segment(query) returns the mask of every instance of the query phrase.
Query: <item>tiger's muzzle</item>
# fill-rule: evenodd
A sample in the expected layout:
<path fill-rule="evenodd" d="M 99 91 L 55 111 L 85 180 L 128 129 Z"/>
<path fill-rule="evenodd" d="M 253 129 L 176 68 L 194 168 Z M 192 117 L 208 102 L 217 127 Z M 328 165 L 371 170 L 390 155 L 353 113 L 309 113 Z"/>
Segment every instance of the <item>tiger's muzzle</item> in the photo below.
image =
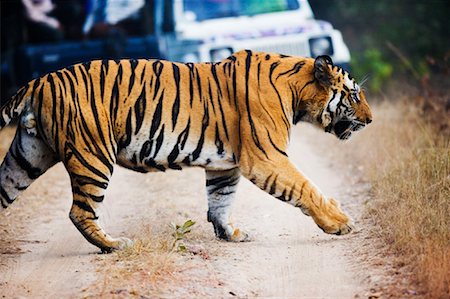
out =
<path fill-rule="evenodd" d="M 331 132 L 335 134 L 339 139 L 343 140 L 347 140 L 351 137 L 352 133 L 361 130 L 365 127 L 365 123 L 358 120 L 340 120 L 337 122 L 329 128 L 327 128 L 327 132 Z"/>

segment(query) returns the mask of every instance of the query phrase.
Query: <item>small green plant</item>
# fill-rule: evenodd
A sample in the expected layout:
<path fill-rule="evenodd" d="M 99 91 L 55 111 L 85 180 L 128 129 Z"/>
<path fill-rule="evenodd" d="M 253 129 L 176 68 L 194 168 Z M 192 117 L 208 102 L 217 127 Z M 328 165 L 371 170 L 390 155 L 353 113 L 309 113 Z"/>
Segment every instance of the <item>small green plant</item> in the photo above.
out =
<path fill-rule="evenodd" d="M 380 92 L 382 88 L 385 84 L 391 78 L 393 71 L 393 67 L 383 56 L 380 50 L 375 48 L 371 48 L 366 50 L 361 54 L 355 54 L 352 60 L 352 64 L 353 72 L 356 77 L 360 79 L 368 75 L 371 78 L 368 82 L 368 86 L 370 91 L 376 93 Z"/>
<path fill-rule="evenodd" d="M 183 225 L 179 225 L 174 223 L 170 224 L 173 230 L 172 236 L 174 237 L 174 240 L 172 244 L 172 250 L 180 251 L 184 251 L 186 250 L 186 246 L 185 245 L 182 241 L 185 237 L 187 234 L 191 232 L 191 228 L 195 223 L 195 222 L 191 220 L 187 220 Z"/>

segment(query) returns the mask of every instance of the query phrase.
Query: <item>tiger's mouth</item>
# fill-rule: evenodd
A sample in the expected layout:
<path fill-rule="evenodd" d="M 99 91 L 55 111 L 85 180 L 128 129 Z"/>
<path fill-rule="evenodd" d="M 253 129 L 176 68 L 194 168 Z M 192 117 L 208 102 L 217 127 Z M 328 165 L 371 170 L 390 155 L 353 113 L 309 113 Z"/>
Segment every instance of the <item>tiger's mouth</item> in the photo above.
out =
<path fill-rule="evenodd" d="M 346 140 L 350 138 L 353 132 L 361 130 L 365 125 L 364 123 L 354 120 L 353 121 L 347 120 L 340 120 L 334 125 L 333 130 L 334 134 L 340 139 L 342 140 Z"/>

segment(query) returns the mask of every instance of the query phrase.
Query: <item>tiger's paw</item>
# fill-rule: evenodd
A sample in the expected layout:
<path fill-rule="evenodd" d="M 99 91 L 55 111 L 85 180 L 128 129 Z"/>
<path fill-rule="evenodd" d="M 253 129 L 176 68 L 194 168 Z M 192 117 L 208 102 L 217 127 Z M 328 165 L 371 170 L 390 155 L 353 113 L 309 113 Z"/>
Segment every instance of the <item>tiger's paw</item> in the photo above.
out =
<path fill-rule="evenodd" d="M 251 241 L 251 239 L 247 233 L 237 228 L 236 228 L 231 235 L 232 236 L 229 236 L 227 241 L 236 242 L 247 242 Z"/>
<path fill-rule="evenodd" d="M 243 231 L 238 228 L 234 228 L 233 225 L 229 224 L 224 227 L 218 224 L 213 222 L 216 237 L 222 240 L 232 242 L 246 242 L 251 241 L 251 239 L 247 233 Z"/>
<path fill-rule="evenodd" d="M 134 244 L 134 242 L 133 241 L 129 239 L 124 237 L 119 237 L 121 238 L 116 238 L 112 240 L 111 245 L 106 247 L 101 248 L 103 254 L 104 253 L 110 253 L 114 251 L 121 250 L 132 247 Z"/>
<path fill-rule="evenodd" d="M 328 231 L 324 230 L 326 233 L 331 234 L 340 235 L 344 235 L 349 233 L 355 229 L 355 228 L 354 224 L 350 221 L 347 223 L 339 224 L 329 229 Z"/>
<path fill-rule="evenodd" d="M 333 199 L 329 199 L 329 200 L 324 211 L 321 211 L 320 216 L 314 219 L 319 227 L 326 233 L 331 234 L 340 235 L 344 235 L 349 233 L 356 228 L 355 227 L 350 217 L 345 214 L 340 208 L 339 203 Z"/>

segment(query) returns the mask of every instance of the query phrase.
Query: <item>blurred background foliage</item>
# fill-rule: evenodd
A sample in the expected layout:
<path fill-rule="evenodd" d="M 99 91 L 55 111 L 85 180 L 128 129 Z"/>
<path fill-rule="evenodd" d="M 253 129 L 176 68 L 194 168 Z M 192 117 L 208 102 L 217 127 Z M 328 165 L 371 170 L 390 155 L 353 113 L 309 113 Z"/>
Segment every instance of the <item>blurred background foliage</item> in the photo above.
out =
<path fill-rule="evenodd" d="M 344 39 L 349 46 L 352 54 L 352 71 L 360 81 L 366 76 L 370 77 L 367 85 L 370 91 L 377 92 L 393 77 L 424 83 L 435 77 L 449 77 L 450 47 L 450 2 L 446 0 L 372 0 L 368 1 L 358 0 L 309 0 L 316 17 L 329 21 L 338 29 L 342 31 Z"/>

